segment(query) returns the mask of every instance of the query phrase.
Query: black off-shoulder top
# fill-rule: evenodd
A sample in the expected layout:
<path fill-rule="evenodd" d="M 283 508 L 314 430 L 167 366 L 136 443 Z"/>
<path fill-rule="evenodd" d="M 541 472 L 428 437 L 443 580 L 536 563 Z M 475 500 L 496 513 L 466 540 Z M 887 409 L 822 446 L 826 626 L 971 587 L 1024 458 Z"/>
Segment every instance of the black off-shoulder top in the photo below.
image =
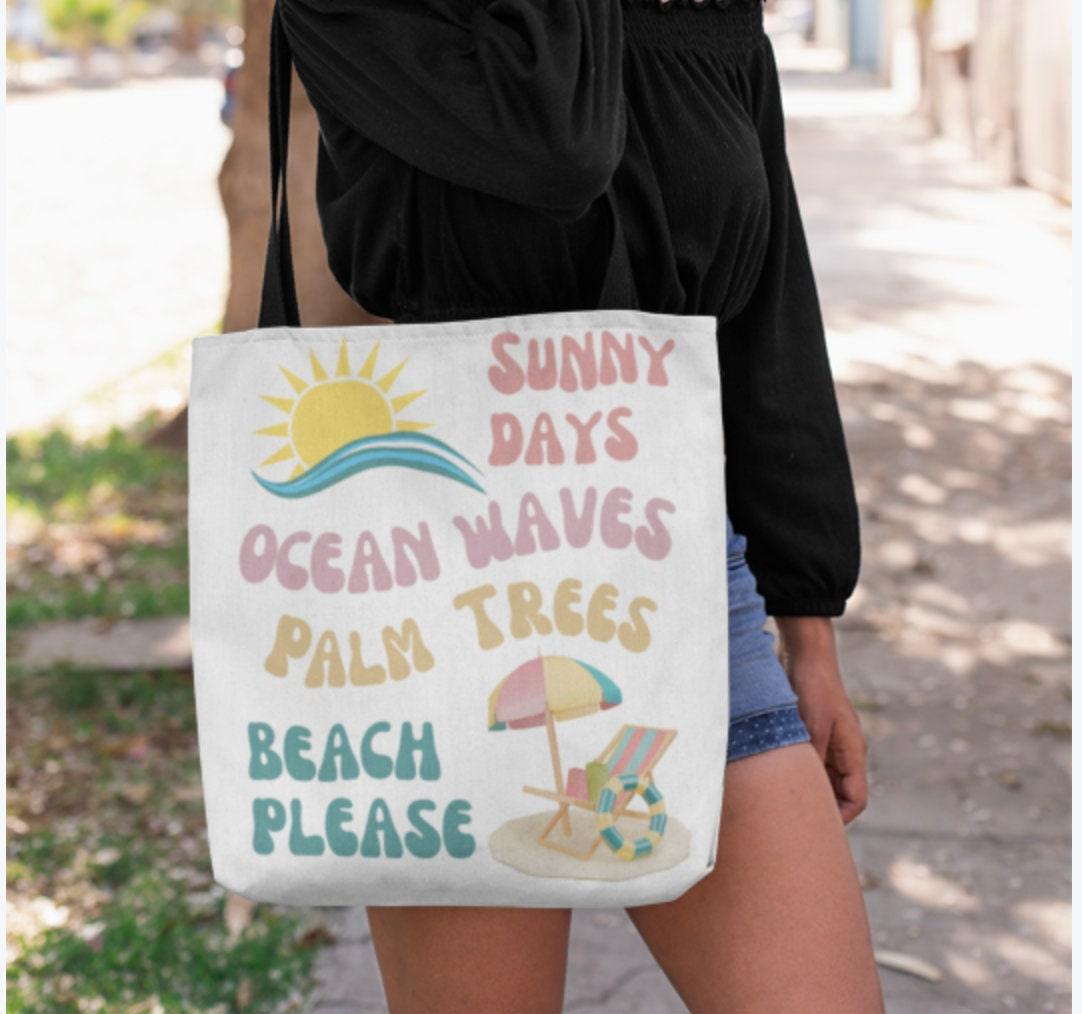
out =
<path fill-rule="evenodd" d="M 841 615 L 857 581 L 860 562 L 858 511 L 812 270 L 787 157 L 778 73 L 758 0 L 277 0 L 299 76 L 321 123 L 317 199 L 331 269 L 344 289 L 369 312 L 401 322 L 458 319 L 595 307 L 611 252 L 612 232 L 605 205 L 620 216 L 635 303 L 641 310 L 716 315 L 722 376 L 728 506 L 735 529 L 747 537 L 747 558 L 771 615 Z"/>

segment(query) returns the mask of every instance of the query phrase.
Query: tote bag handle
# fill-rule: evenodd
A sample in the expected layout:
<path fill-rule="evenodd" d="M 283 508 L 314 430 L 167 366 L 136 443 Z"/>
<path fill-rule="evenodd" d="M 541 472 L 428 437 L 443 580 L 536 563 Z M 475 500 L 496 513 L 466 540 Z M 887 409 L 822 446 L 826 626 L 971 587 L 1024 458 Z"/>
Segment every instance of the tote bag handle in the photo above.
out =
<path fill-rule="evenodd" d="M 292 56 L 279 4 L 275 3 L 271 25 L 268 118 L 270 146 L 271 190 L 271 216 L 266 253 L 258 327 L 262 328 L 282 326 L 300 327 L 300 317 L 292 259 L 286 179 L 287 171 L 292 71 Z M 597 304 L 598 309 L 635 309 L 637 303 L 625 237 L 610 184 L 603 194 L 610 218 L 612 238 L 609 257 Z"/>

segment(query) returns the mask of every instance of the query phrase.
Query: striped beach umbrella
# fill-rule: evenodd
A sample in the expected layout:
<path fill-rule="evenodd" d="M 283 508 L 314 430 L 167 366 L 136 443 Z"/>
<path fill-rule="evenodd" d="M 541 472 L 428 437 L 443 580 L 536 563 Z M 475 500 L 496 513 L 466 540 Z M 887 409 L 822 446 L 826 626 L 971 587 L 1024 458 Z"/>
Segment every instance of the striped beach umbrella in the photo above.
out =
<path fill-rule="evenodd" d="M 618 705 L 623 700 L 620 691 L 612 679 L 588 663 L 567 657 L 539 655 L 517 668 L 501 681 L 490 695 L 488 705 L 488 726 L 490 731 L 537 727 L 545 724 L 550 720 L 563 721 L 589 715 Z"/>
<path fill-rule="evenodd" d="M 555 723 L 586 716 L 620 705 L 623 696 L 614 681 L 599 670 L 583 661 L 563 656 L 544 656 L 540 654 L 514 670 L 497 685 L 490 695 L 488 703 L 488 727 L 490 731 L 546 726 L 557 794 L 565 792 L 564 780 L 555 731 Z M 563 820 L 564 832 L 570 834 L 570 821 L 565 813 Z"/>

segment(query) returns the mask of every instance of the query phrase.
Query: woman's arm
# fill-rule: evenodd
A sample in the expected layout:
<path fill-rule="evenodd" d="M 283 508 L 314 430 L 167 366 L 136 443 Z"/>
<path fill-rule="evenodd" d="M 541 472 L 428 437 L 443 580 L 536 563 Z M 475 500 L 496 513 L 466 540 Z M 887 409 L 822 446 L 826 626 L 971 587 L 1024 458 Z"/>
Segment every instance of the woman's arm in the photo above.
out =
<path fill-rule="evenodd" d="M 768 39 L 750 59 L 754 117 L 770 192 L 770 234 L 759 280 L 745 309 L 719 329 L 730 516 L 735 528 L 747 537 L 747 559 L 769 614 L 777 616 L 841 616 L 857 581 L 860 559 L 858 513 L 852 476 L 827 350 L 817 291 L 787 156 L 778 73 Z"/>
<path fill-rule="evenodd" d="M 626 130 L 622 89 L 622 24 L 619 0 L 279 0 L 298 74 L 315 107 L 422 171 L 458 184 L 542 210 L 563 221 L 582 214 L 607 185 L 623 153 Z"/>
<path fill-rule="evenodd" d="M 860 559 L 858 512 L 851 470 L 828 356 L 817 291 L 788 160 L 778 72 L 769 40 L 764 42 L 753 63 L 754 116 L 770 190 L 771 210 L 770 238 L 759 281 L 747 308 L 720 332 L 730 515 L 736 528 L 747 537 L 746 554 L 768 612 L 777 619 L 784 667 L 799 698 L 799 709 L 834 788 L 842 818 L 847 824 L 863 810 L 867 801 L 866 748 L 860 724 L 842 683 L 831 617 L 841 615 L 857 581 Z"/>
<path fill-rule="evenodd" d="M 844 689 L 839 667 L 832 620 L 822 617 L 778 617 L 776 621 L 781 635 L 782 661 L 799 700 L 799 710 L 812 738 L 812 743 L 823 762 L 831 782 L 843 821 L 848 824 L 865 809 L 868 800 L 867 753 L 866 743 L 858 717 Z"/>

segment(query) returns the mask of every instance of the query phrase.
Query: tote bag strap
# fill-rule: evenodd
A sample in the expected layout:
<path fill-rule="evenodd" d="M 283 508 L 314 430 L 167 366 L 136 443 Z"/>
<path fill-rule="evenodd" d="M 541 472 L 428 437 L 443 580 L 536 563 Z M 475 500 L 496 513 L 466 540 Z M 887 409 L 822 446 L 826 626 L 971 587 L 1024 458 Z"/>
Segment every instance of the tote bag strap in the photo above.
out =
<path fill-rule="evenodd" d="M 270 40 L 268 117 L 271 179 L 271 210 L 258 327 L 287 326 L 300 327 L 300 318 L 292 260 L 286 179 L 288 151 L 292 69 L 291 51 L 282 23 L 281 10 L 276 2 L 273 10 Z"/>
<path fill-rule="evenodd" d="M 300 315 L 292 260 L 286 179 L 287 171 L 292 71 L 292 56 L 279 4 L 275 3 L 271 20 L 268 119 L 270 146 L 271 191 L 271 215 L 267 246 L 258 327 L 263 328 L 281 326 L 300 327 Z M 610 183 L 603 194 L 611 225 L 610 253 L 597 304 L 598 309 L 638 308 L 625 237 Z"/>

